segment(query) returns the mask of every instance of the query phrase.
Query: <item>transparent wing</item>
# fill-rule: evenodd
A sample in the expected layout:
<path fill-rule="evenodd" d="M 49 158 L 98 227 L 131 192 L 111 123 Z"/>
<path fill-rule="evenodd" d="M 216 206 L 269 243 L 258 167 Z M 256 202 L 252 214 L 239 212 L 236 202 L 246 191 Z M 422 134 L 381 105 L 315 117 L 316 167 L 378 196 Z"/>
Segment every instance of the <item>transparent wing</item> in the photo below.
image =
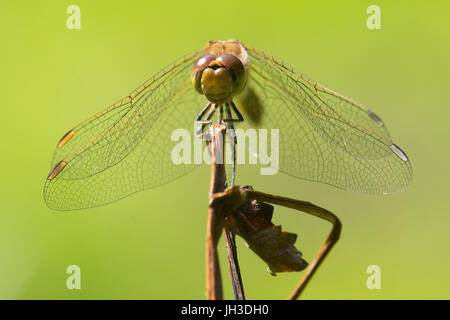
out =
<path fill-rule="evenodd" d="M 260 126 L 266 128 L 279 128 L 280 151 L 279 170 L 298 178 L 329 184 L 343 189 L 371 193 L 390 193 L 400 191 L 406 188 L 412 179 L 412 169 L 406 154 L 396 145 L 392 141 L 384 123 L 376 114 L 357 103 L 313 81 L 265 52 L 252 48 L 247 48 L 250 56 L 250 66 L 248 88 L 260 101 L 262 108 L 262 120 Z M 244 122 L 243 126 L 252 126 L 250 122 Z"/>
<path fill-rule="evenodd" d="M 80 209 L 102 205 L 119 199 L 136 192 L 169 182 L 193 170 L 196 166 L 192 164 L 175 164 L 171 158 L 172 149 L 178 143 L 171 140 L 174 129 L 186 129 L 192 135 L 195 117 L 206 104 L 206 99 L 191 88 L 190 71 L 193 64 L 201 52 L 196 52 L 180 59 L 167 67 L 133 91 L 127 96 L 108 108 L 70 130 L 60 141 L 54 153 L 52 164 L 54 168 L 50 173 L 44 188 L 44 198 L 49 207 L 61 210 Z"/>

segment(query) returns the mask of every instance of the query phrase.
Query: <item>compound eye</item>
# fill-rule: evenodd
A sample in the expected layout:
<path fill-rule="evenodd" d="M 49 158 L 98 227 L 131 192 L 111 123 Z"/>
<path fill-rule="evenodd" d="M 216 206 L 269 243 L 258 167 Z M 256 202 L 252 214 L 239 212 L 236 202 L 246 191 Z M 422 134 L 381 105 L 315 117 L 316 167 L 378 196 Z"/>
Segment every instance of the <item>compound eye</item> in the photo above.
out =
<path fill-rule="evenodd" d="M 217 61 L 221 62 L 223 66 L 227 68 L 236 72 L 244 72 L 244 67 L 240 59 L 233 55 L 229 54 L 221 54 L 217 59 Z"/>
<path fill-rule="evenodd" d="M 233 55 L 229 54 L 222 54 L 215 60 L 220 63 L 229 71 L 232 78 L 233 83 L 234 91 L 240 91 L 245 84 L 245 78 L 244 80 L 245 73 L 245 69 L 240 59 Z"/>
<path fill-rule="evenodd" d="M 216 56 L 212 55 L 205 55 L 198 59 L 194 65 L 191 72 L 191 79 L 194 87 L 199 93 L 203 93 L 201 87 L 201 79 L 203 71 L 207 68 L 210 63 L 216 59 Z"/>
<path fill-rule="evenodd" d="M 196 63 L 194 65 L 192 69 L 192 72 L 203 71 L 210 63 L 216 59 L 216 56 L 212 55 L 205 55 L 198 59 Z"/>

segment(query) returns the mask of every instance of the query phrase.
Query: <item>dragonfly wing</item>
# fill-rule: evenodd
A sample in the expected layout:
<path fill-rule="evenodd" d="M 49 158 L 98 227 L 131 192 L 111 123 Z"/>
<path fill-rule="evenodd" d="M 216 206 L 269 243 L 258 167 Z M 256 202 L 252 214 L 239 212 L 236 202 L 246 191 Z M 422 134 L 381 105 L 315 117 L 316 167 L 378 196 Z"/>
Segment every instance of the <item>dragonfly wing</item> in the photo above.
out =
<path fill-rule="evenodd" d="M 44 188 L 44 198 L 49 207 L 61 210 L 80 209 L 102 205 L 122 198 L 133 193 L 169 182 L 193 170 L 196 166 L 192 164 L 175 164 L 171 158 L 172 149 L 178 143 L 171 140 L 174 129 L 186 129 L 192 135 L 195 117 L 205 105 L 206 99 L 191 88 L 190 71 L 193 64 L 200 54 L 196 52 L 180 59 L 161 71 L 115 104 L 75 127 L 60 140 L 53 156 L 53 166 Z"/>
<path fill-rule="evenodd" d="M 376 114 L 357 103 L 311 80 L 304 75 L 265 52 L 251 48 L 247 48 L 250 58 L 250 66 L 248 86 L 259 98 L 263 108 L 261 126 L 279 129 L 279 147 L 280 151 L 279 170 L 298 178 L 329 184 L 343 189 L 371 193 L 390 193 L 404 190 L 411 181 L 412 173 L 410 162 L 405 153 L 393 143 L 384 123 Z"/>

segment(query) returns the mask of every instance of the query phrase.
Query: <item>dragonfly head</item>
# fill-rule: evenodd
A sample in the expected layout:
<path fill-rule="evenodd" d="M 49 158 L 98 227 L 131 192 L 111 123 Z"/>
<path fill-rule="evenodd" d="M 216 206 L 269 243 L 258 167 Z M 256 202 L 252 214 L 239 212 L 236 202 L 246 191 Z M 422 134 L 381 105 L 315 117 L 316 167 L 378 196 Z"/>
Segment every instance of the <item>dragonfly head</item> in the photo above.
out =
<path fill-rule="evenodd" d="M 220 104 L 231 100 L 234 96 L 242 91 L 245 85 L 246 79 L 244 66 L 240 59 L 233 55 L 229 54 L 223 54 L 217 57 L 213 55 L 206 55 L 197 60 L 192 69 L 191 77 L 194 87 L 199 93 L 204 94 L 209 101 L 213 103 Z"/>

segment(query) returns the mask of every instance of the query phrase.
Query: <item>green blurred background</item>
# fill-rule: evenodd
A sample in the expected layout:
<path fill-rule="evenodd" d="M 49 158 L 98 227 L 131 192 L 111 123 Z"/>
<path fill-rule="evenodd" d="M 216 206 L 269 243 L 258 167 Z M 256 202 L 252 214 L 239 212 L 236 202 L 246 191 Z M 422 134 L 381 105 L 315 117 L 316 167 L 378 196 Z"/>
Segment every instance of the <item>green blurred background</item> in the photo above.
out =
<path fill-rule="evenodd" d="M 306 299 L 355 299 L 450 298 L 449 166 L 450 30 L 448 1 L 398 1 L 125 1 L 77 1 L 1 2 L 0 97 L 1 116 L 0 251 L 0 299 L 111 299 L 204 299 L 204 242 L 208 198 L 209 168 L 205 166 L 170 184 L 137 194 L 107 206 L 76 212 L 58 212 L 48 209 L 43 200 L 42 191 L 55 143 L 71 127 L 120 98 L 167 64 L 186 53 L 204 46 L 208 40 L 234 38 L 274 54 L 319 82 L 364 104 L 378 113 L 387 124 L 395 141 L 405 150 L 412 162 L 414 173 L 413 185 L 404 193 L 385 196 L 368 195 L 346 192 L 324 185 L 300 181 L 281 174 L 261 177 L 250 171 L 238 171 L 238 183 L 252 184 L 258 190 L 311 201 L 336 213 L 344 223 L 342 238 L 302 295 Z M 264 263 L 238 239 L 238 248 L 247 298 L 284 299 L 302 275 L 297 273 L 269 276 Z M 289 210 L 277 209 L 274 222 L 299 235 L 297 245 L 309 261 L 329 232 L 328 223 Z M 66 267 L 72 264 L 80 266 L 82 274 L 82 290 L 67 290 L 66 285 Z M 375 3 L 381 7 L 381 30 L 368 30 L 366 7 Z M 71 3 L 81 7 L 81 30 L 68 30 L 66 9 Z M 368 290 L 366 268 L 373 264 L 381 267 L 381 290 Z M 220 246 L 226 298 L 232 298 L 222 240 Z"/>

